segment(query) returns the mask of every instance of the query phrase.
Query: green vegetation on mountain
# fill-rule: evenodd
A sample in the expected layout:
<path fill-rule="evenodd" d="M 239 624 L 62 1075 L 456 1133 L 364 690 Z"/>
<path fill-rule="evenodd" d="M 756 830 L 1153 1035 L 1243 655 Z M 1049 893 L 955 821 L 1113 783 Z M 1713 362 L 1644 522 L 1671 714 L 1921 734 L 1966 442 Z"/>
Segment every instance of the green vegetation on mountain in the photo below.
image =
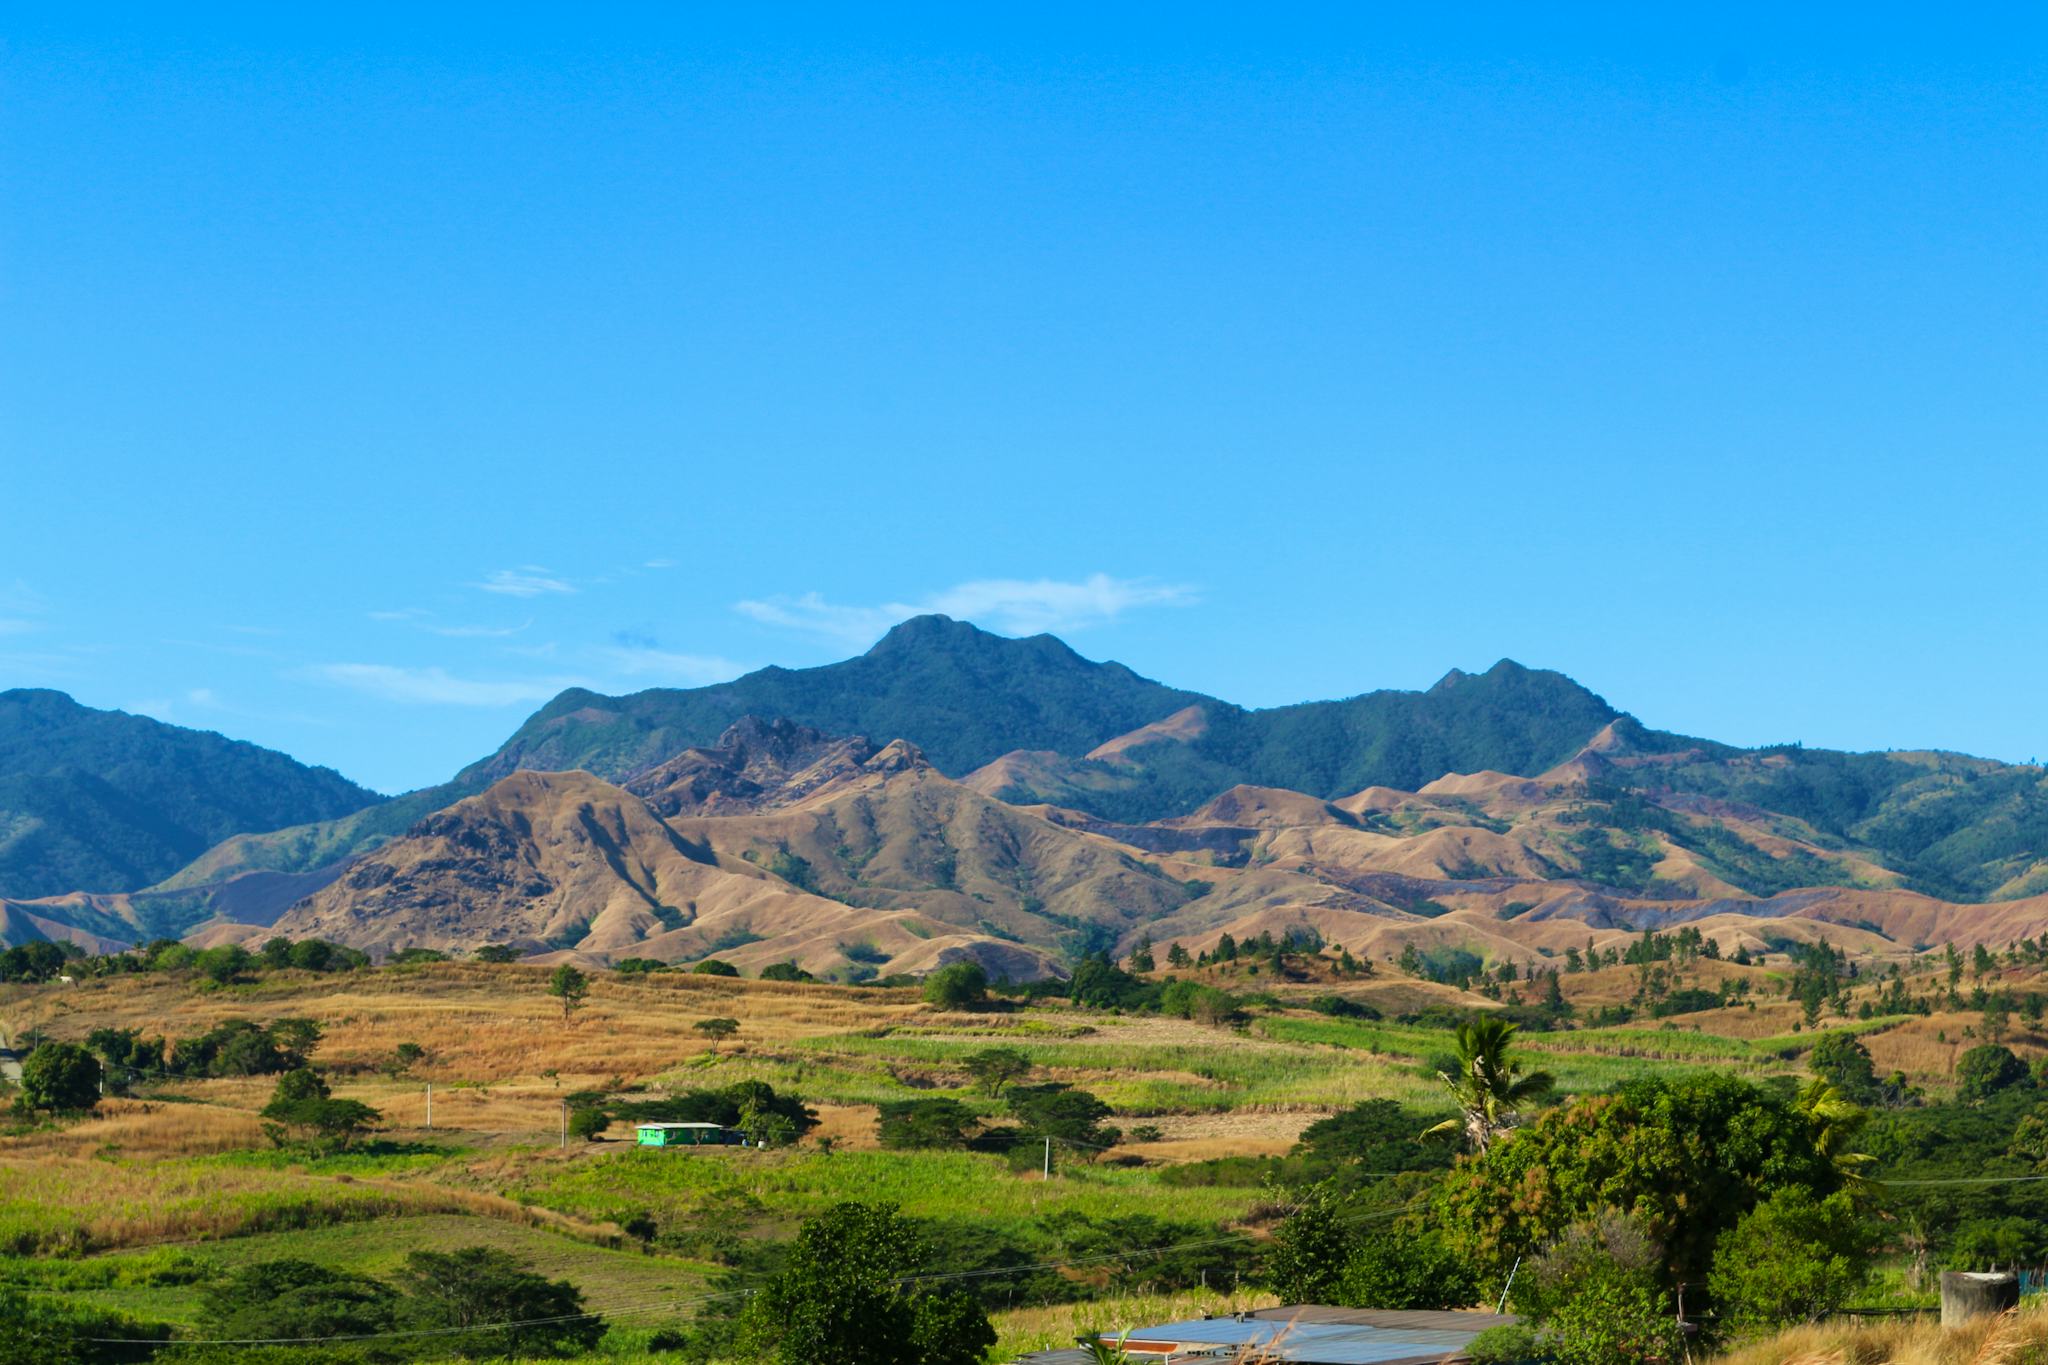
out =
<path fill-rule="evenodd" d="M 1049 634 L 1011 640 L 941 616 L 924 616 L 900 624 L 862 656 L 812 669 L 764 668 L 731 682 L 697 689 L 655 689 L 614 699 L 578 688 L 562 693 L 528 721 L 496 754 L 465 771 L 458 781 L 493 780 L 520 767 L 586 770 L 615 781 L 691 746 L 707 746 L 745 715 L 785 718 L 840 735 L 862 734 L 882 743 L 901 737 L 919 745 L 942 772 L 961 774 L 1015 748 L 1034 748 L 1076 754 L 1203 698 L 1144 679 L 1120 664 L 1091 662 Z"/>
<path fill-rule="evenodd" d="M 375 803 L 380 798 L 328 769 L 315 768 L 255 745 L 120 712 L 93 710 L 55 691 L 23 689 L 0 692 L 0 896 L 33 897 L 76 891 L 127 891 L 150 885 L 230 836 L 343 816 Z"/>
<path fill-rule="evenodd" d="M 1333 799 L 1374 785 L 1413 790 L 1449 773 L 1484 770 L 1533 775 L 1565 761 L 1620 713 L 1564 675 L 1503 660 L 1481 675 L 1454 671 L 1425 692 L 1383 690 L 1349 698 L 1256 711 L 1208 701 L 1206 732 L 1191 740 L 1162 740 L 1128 750 L 1115 761 L 1087 765 L 1117 774 L 1118 783 L 1035 794 L 1113 819 L 1140 821 L 1185 813 L 1236 783 L 1284 788 Z"/>
<path fill-rule="evenodd" d="M 571 689 L 534 714 L 500 749 L 443 784 L 380 803 L 340 779 L 251 748 L 134 718 L 88 712 L 51 693 L 5 694 L 14 713 L 40 706 L 216 746 L 276 770 L 262 773 L 195 753 L 176 766 L 186 786 L 149 791 L 120 745 L 22 739 L 26 727 L 0 719 L 0 896 L 158 884 L 163 891 L 207 888 L 246 872 L 305 873 L 401 836 L 426 817 L 518 770 L 583 770 L 619 783 L 708 745 L 744 717 L 794 722 L 829 735 L 911 741 L 942 771 L 1012 803 L 1048 802 L 1129 826 L 1189 813 L 1236 784 L 1297 791 L 1330 801 L 1376 786 L 1412 792 L 1452 773 L 1548 774 L 1561 795 L 1584 789 L 1583 824 L 1543 843 L 1467 844 L 1423 857 L 1422 876 L 1570 876 L 1632 894 L 1683 895 L 1693 886 L 1765 896 L 1807 886 L 1895 884 L 1952 900 L 2008 899 L 2048 890 L 2048 779 L 2040 769 L 1935 753 L 1841 753 L 1789 745 L 1747 750 L 1647 729 L 1565 675 L 1503 661 L 1477 675 L 1454 671 L 1427 691 L 1378 691 L 1343 699 L 1252 711 L 1148 680 L 1119 664 L 1088 661 L 1049 635 L 1013 640 L 932 615 L 903 623 L 863 655 L 817 669 L 766 668 L 724 685 L 612 697 Z M 1454 824 L 1505 837 L 1516 817 L 1446 791 L 1411 818 L 1358 817 L 1381 832 Z M 806 851 L 810 869 L 770 868 L 800 889 L 826 866 Z"/>

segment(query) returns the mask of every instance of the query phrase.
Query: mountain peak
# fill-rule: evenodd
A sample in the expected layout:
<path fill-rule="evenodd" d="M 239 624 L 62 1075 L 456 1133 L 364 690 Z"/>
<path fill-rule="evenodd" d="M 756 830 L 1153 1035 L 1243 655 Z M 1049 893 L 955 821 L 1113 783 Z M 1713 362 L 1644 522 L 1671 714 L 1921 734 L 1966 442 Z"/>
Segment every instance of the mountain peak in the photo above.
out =
<path fill-rule="evenodd" d="M 1001 638 L 974 625 L 939 613 L 930 613 L 909 618 L 895 625 L 866 652 L 870 657 L 908 650 L 971 645 Z"/>

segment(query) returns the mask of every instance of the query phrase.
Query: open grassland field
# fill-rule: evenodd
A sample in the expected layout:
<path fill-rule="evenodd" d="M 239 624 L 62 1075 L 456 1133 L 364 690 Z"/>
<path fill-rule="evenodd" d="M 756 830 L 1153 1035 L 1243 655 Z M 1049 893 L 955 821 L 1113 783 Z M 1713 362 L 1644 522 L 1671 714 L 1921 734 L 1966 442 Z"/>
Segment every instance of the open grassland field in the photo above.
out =
<path fill-rule="evenodd" d="M 1179 1179 L 1177 1166 L 1287 1155 L 1308 1125 L 1366 1100 L 1392 1100 L 1417 1114 L 1443 1109 L 1442 1068 L 1460 1016 L 1519 1008 L 1525 1060 L 1554 1074 L 1562 1095 L 1603 1092 L 1635 1077 L 1731 1074 L 1753 1081 L 1804 1080 L 1806 1051 L 1827 1034 L 1855 1034 L 1877 1063 L 1935 1096 L 1952 1091 L 1957 1056 L 1993 1030 L 2025 1060 L 2045 1052 L 2036 1022 L 1977 1007 L 1932 963 L 1906 975 L 1909 992 L 1939 1001 L 1928 1011 L 1882 1013 L 1878 977 L 1848 981 L 1818 1012 L 1789 997 L 1787 968 L 1710 963 L 1662 984 L 1730 993 L 1727 1005 L 1593 1024 L 1643 995 L 1644 970 L 1618 966 L 1563 975 L 1551 1017 L 1530 1014 L 1543 991 L 1527 979 L 1474 991 L 1392 973 L 1273 982 L 1232 1021 L 1208 1024 L 1154 1012 L 999 999 L 985 1010 L 939 1010 L 912 989 L 853 988 L 686 975 L 597 973 L 584 1005 L 567 1019 L 541 968 L 432 962 L 321 976 L 287 969 L 221 987 L 187 973 L 141 973 L 64 985 L 0 986 L 0 1021 L 9 1036 L 82 1041 L 96 1028 L 127 1028 L 179 1040 L 232 1020 L 312 1019 L 322 1032 L 310 1055 L 340 1099 L 372 1105 L 382 1119 L 351 1151 L 278 1147 L 260 1117 L 277 1077 L 187 1075 L 176 1057 L 86 1117 L 18 1124 L 0 1139 L 0 1284 L 189 1328 L 207 1287 L 239 1267 L 287 1255 L 363 1275 L 391 1275 L 411 1251 L 492 1246 L 575 1286 L 610 1325 L 601 1353 L 619 1360 L 643 1358 L 651 1332 L 726 1301 L 764 1274 L 763 1249 L 785 1244 L 803 1222 L 844 1201 L 893 1204 L 931 1233 L 942 1259 L 1000 1255 L 985 1297 L 1002 1338 L 994 1360 L 1094 1329 L 1266 1302 L 1218 1261 L 1162 1284 L 1148 1265 L 1104 1267 L 1101 1249 L 1225 1243 L 1227 1252 L 1266 1244 L 1297 1196 L 1260 1174 Z M 1016 1049 L 1031 1063 L 1026 1083 L 1059 1082 L 1102 1098 L 1123 1138 L 1109 1154 L 1059 1147 L 1053 1177 L 995 1151 L 884 1149 L 877 1139 L 882 1105 L 950 1099 L 985 1126 L 1010 1121 L 1005 1102 L 976 1083 L 968 1058 L 992 1046 Z M 592 1141 L 562 1137 L 566 1100 L 645 1104 L 753 1080 L 801 1097 L 820 1122 L 793 1147 L 637 1150 L 625 1122 Z M 1814 1339 L 1814 1360 L 1937 1361 L 1901 1326 L 1888 1356 Z M 1994 979 L 2013 992 L 2041 989 L 2037 970 L 2001 966 Z M 1254 984 L 1224 968 L 1202 979 L 1242 993 Z M 732 1037 L 707 1038 L 699 1021 L 736 1020 Z M 404 1043 L 421 1050 L 405 1068 L 391 1063 Z"/>

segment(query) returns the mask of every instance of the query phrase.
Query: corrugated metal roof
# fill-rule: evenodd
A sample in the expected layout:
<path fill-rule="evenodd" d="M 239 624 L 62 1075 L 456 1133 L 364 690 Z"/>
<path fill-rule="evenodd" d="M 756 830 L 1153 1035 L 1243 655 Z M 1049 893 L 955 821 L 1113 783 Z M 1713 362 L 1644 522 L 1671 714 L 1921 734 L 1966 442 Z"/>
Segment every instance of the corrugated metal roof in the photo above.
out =
<path fill-rule="evenodd" d="M 1481 1330 L 1518 1319 L 1490 1313 L 1357 1310 L 1310 1305 L 1262 1310 L 1246 1316 L 1185 1320 L 1132 1330 L 1123 1345 L 1139 1361 L 1190 1362 L 1226 1356 L 1245 1346 L 1259 1347 L 1275 1359 L 1302 1365 L 1431 1365 L 1458 1356 Z M 1074 1365 L 1087 1359 L 1086 1353 L 1061 1351 L 1026 1357 L 1032 1365 Z"/>

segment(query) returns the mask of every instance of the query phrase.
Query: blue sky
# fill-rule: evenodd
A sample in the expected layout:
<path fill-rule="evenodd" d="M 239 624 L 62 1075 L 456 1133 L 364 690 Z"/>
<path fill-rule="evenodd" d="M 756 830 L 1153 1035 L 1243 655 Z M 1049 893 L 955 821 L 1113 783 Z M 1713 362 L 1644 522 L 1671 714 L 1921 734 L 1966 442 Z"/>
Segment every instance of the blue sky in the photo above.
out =
<path fill-rule="evenodd" d="M 1523 7 L 1373 17 L 1284 8 L 706 12 L 353 7 L 325 14 L 11 5 L 0 60 L 0 685 L 37 685 L 274 745 L 388 791 L 437 780 L 492 747 L 561 685 L 630 690 L 844 657 L 904 613 L 937 607 L 1010 633 L 1045 628 L 1167 681 L 1258 705 L 1428 682 L 1505 656 L 1566 671 L 1651 723 L 1738 742 L 1955 748 L 2018 760 L 2040 755 L 2048 382 L 2040 101 L 2048 48 L 2038 10 L 1594 11 L 1536 17 Z"/>

